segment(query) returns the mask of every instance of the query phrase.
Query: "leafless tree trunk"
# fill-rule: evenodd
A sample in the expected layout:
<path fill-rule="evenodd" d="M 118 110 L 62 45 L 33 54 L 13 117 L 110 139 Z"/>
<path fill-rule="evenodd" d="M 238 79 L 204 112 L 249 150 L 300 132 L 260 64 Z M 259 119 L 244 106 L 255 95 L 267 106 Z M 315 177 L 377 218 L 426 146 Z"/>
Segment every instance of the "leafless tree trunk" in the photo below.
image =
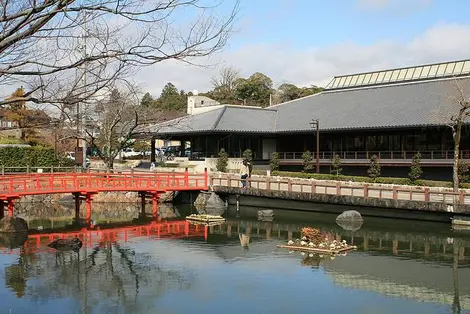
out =
<path fill-rule="evenodd" d="M 464 86 L 462 82 L 458 80 L 455 80 L 455 91 L 451 97 L 451 105 L 455 108 L 452 112 L 456 113 L 451 115 L 447 125 L 451 128 L 454 145 L 453 168 L 453 186 L 454 192 L 458 192 L 460 183 L 459 180 L 459 172 L 460 146 L 462 133 L 462 129 L 463 125 L 467 122 L 470 115 L 470 100 L 466 86 Z"/>
<path fill-rule="evenodd" d="M 103 95 L 110 86 L 127 81 L 137 67 L 151 65 L 167 60 L 177 60 L 189 63 L 194 62 L 194 58 L 208 56 L 224 47 L 231 32 L 233 23 L 237 13 L 239 0 L 82 0 L 17 0 L 13 1 L 0 1 L 0 83 L 5 86 L 13 85 L 12 90 L 22 84 L 26 89 L 26 93 L 19 99 L 11 99 L 0 101 L 0 105 L 21 101 L 31 101 L 37 103 L 75 105 Z M 224 16 L 220 9 L 222 2 L 233 2 L 232 9 Z"/>

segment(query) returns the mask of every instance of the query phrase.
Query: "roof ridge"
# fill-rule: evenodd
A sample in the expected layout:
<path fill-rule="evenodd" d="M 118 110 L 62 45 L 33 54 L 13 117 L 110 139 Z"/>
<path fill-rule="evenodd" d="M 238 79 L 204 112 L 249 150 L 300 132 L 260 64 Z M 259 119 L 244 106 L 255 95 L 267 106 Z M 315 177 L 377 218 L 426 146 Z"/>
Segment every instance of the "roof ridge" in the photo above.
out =
<path fill-rule="evenodd" d="M 302 97 L 292 100 L 285 102 L 270 106 L 271 107 L 269 107 L 265 109 L 276 107 L 276 108 L 282 105 L 288 104 L 294 102 L 305 99 L 311 97 L 319 95 L 324 93 L 327 90 L 323 90 L 323 91 L 310 95 Z M 277 111 L 277 109 L 272 109 L 275 110 Z"/>
<path fill-rule="evenodd" d="M 416 85 L 421 84 L 425 84 L 444 81 L 458 80 L 469 79 L 470 76 L 466 75 L 462 75 L 460 76 L 444 77 L 429 79 L 409 81 L 390 83 L 371 85 L 362 86 L 358 86 L 347 88 L 330 89 L 330 90 L 326 89 L 321 93 L 330 94 L 340 92 L 346 92 L 364 90 L 370 89 L 387 88 L 398 86 Z"/>
<path fill-rule="evenodd" d="M 219 115 L 214 123 L 214 124 L 211 129 L 211 130 L 215 130 L 217 127 L 222 117 L 226 111 L 227 107 L 228 106 L 225 106 L 220 109 L 222 109 L 220 113 L 219 114 Z"/>

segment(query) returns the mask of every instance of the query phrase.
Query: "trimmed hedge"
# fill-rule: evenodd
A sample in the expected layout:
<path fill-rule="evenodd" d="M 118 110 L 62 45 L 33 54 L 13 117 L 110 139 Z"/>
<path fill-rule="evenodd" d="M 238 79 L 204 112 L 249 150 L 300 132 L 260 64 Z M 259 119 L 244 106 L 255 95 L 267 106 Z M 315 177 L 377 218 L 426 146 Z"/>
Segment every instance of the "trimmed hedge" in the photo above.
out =
<path fill-rule="evenodd" d="M 53 149 L 39 146 L 32 147 L 8 147 L 0 148 L 0 166 L 7 167 L 45 167 L 68 166 L 73 166 L 74 162 L 65 158 L 58 158 L 56 157 Z"/>
<path fill-rule="evenodd" d="M 361 176 L 350 176 L 344 175 L 324 174 L 308 173 L 300 172 L 274 171 L 270 174 L 273 176 L 287 177 L 309 179 L 325 180 L 348 181 L 356 182 L 377 183 L 387 184 L 402 185 L 413 185 L 435 187 L 452 187 L 452 182 L 448 181 L 417 180 L 412 184 L 409 178 L 380 177 L 373 179 L 369 177 Z M 255 174 L 262 175 L 266 175 L 266 172 L 258 170 L 253 173 Z M 462 188 L 470 188 L 470 184 L 463 184 Z"/>

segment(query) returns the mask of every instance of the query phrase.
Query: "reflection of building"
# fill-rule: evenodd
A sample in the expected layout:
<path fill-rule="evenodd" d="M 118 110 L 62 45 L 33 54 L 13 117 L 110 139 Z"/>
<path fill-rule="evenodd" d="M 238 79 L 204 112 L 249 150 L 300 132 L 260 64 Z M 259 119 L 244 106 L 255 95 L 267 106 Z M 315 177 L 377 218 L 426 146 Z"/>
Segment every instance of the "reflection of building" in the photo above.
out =
<path fill-rule="evenodd" d="M 454 301 L 452 267 L 436 267 L 433 263 L 420 262 L 413 260 L 398 259 L 387 256 L 379 256 L 355 254 L 350 254 L 345 258 L 337 258 L 324 266 L 334 283 L 344 287 L 376 292 L 391 297 L 412 299 L 422 302 L 431 302 L 452 305 Z M 467 283 L 470 279 L 470 268 L 460 268 L 459 273 L 459 292 L 460 304 L 462 309 L 470 310 L 470 288 Z"/>
<path fill-rule="evenodd" d="M 422 165 L 426 167 L 445 167 L 450 177 L 453 143 L 451 131 L 447 124 L 451 115 L 458 111 L 452 102 L 452 97 L 458 95 L 457 86 L 462 86 L 467 99 L 470 93 L 470 60 L 417 66 L 335 77 L 322 93 L 262 109 L 245 106 L 220 105 L 204 107 L 203 111 L 185 117 L 176 123 L 170 120 L 167 125 L 154 126 L 154 138 L 171 137 L 176 140 L 189 141 L 193 150 L 198 152 L 199 157 L 216 155 L 222 147 L 233 157 L 239 157 L 245 149 L 251 149 L 256 160 L 268 160 L 273 152 L 280 152 L 281 166 L 302 166 L 302 152 L 307 150 L 316 151 L 315 133 L 311 125 L 312 119 L 318 119 L 320 130 L 320 157 L 322 165 L 329 166 L 334 155 L 338 154 L 343 160 L 343 166 L 359 168 L 368 165 L 371 155 L 377 155 L 385 169 L 392 166 L 394 171 L 408 167 L 414 154 L 418 151 L 422 153 Z M 470 158 L 469 126 L 465 125 L 461 143 L 462 158 Z M 200 100 L 198 106 L 205 106 L 207 100 Z"/>

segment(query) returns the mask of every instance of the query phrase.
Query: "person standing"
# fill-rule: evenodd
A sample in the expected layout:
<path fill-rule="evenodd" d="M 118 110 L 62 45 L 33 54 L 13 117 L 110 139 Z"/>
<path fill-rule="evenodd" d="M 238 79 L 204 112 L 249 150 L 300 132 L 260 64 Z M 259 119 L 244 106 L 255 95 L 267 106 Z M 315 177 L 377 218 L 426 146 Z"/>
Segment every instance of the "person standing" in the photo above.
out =
<path fill-rule="evenodd" d="M 240 170 L 241 178 L 242 188 L 246 188 L 247 182 L 247 180 L 245 180 L 249 177 L 250 173 L 249 163 L 247 159 L 244 159 Z"/>

